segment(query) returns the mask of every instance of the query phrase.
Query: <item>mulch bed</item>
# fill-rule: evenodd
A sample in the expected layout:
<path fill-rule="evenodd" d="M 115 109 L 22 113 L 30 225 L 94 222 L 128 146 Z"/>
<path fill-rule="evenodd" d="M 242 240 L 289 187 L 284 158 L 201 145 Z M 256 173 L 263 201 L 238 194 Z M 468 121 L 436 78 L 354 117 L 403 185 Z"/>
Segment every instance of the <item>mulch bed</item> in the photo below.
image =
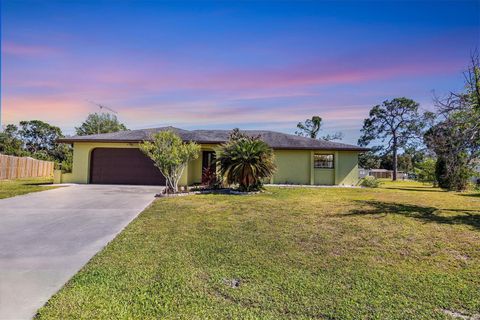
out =
<path fill-rule="evenodd" d="M 173 193 L 166 193 L 156 194 L 155 197 L 163 198 L 164 197 L 178 197 L 191 195 L 206 194 L 224 194 L 229 195 L 227 194 L 234 195 L 253 195 L 262 193 L 262 191 L 248 192 L 244 192 L 232 189 L 226 189 L 204 189 L 189 191 L 182 191 L 177 193 L 171 194 Z"/>

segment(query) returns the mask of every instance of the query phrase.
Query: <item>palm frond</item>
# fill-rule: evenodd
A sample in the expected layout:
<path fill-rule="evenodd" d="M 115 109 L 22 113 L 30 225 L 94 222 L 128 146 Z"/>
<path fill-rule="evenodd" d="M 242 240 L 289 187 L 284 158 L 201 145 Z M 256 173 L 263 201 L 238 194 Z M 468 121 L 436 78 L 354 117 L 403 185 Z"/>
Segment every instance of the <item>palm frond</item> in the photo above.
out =
<path fill-rule="evenodd" d="M 230 184 L 238 184 L 240 189 L 249 191 L 255 189 L 261 188 L 262 182 L 272 176 L 276 169 L 273 150 L 263 141 L 258 137 L 250 137 L 246 135 L 236 135 L 236 138 L 230 140 L 221 146 L 217 153 L 217 162 L 219 166 L 219 171 L 225 183 Z"/>

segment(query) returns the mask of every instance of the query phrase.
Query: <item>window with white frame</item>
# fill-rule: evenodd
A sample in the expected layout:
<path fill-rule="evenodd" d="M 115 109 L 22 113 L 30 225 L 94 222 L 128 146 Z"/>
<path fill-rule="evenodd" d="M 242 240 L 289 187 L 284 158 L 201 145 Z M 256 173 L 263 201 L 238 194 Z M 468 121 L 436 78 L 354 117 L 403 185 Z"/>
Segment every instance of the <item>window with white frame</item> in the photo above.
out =
<path fill-rule="evenodd" d="M 332 154 L 314 154 L 314 168 L 326 168 L 330 169 L 334 168 L 334 155 Z"/>

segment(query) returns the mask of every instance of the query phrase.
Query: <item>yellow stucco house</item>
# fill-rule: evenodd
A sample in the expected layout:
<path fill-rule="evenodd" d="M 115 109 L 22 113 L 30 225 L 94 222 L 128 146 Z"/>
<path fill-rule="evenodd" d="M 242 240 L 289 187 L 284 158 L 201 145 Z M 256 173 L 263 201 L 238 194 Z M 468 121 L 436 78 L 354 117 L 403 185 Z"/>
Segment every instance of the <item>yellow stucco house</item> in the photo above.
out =
<path fill-rule="evenodd" d="M 59 142 L 73 144 L 73 169 L 71 173 L 56 176 L 56 182 L 74 183 L 157 185 L 165 185 L 165 180 L 151 160 L 144 155 L 138 148 L 139 143 L 150 138 L 154 133 L 164 130 L 171 130 L 175 132 L 185 141 L 194 141 L 201 145 L 201 154 L 199 158 L 189 163 L 180 181 L 180 185 L 191 185 L 201 183 L 203 169 L 211 165 L 215 158 L 215 148 L 228 139 L 230 131 L 226 130 L 186 130 L 170 127 L 124 131 L 120 132 L 63 138 Z M 354 145 L 314 139 L 272 131 L 254 130 L 242 130 L 245 134 L 258 136 L 274 149 L 277 170 L 269 183 L 278 184 L 329 185 L 355 185 L 358 180 L 358 154 L 369 150 Z"/>

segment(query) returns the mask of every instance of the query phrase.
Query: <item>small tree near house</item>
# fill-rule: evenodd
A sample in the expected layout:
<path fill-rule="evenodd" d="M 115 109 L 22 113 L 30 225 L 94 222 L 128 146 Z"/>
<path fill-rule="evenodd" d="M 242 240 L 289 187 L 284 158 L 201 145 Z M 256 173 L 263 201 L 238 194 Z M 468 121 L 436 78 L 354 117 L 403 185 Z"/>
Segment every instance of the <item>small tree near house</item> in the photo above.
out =
<path fill-rule="evenodd" d="M 217 160 L 219 171 L 224 183 L 228 184 L 237 184 L 241 191 L 259 191 L 262 187 L 262 181 L 271 177 L 276 169 L 273 150 L 258 136 L 254 137 L 246 135 L 235 128 L 230 135 L 230 140 L 221 145 L 217 152 Z"/>
<path fill-rule="evenodd" d="M 166 193 L 174 193 L 178 192 L 178 183 L 189 161 L 198 158 L 200 150 L 200 146 L 193 142 L 184 143 L 178 135 L 171 131 L 162 131 L 153 135 L 151 141 L 143 141 L 139 146 L 140 150 L 146 154 L 150 158 L 154 161 L 155 165 L 166 178 Z"/>

